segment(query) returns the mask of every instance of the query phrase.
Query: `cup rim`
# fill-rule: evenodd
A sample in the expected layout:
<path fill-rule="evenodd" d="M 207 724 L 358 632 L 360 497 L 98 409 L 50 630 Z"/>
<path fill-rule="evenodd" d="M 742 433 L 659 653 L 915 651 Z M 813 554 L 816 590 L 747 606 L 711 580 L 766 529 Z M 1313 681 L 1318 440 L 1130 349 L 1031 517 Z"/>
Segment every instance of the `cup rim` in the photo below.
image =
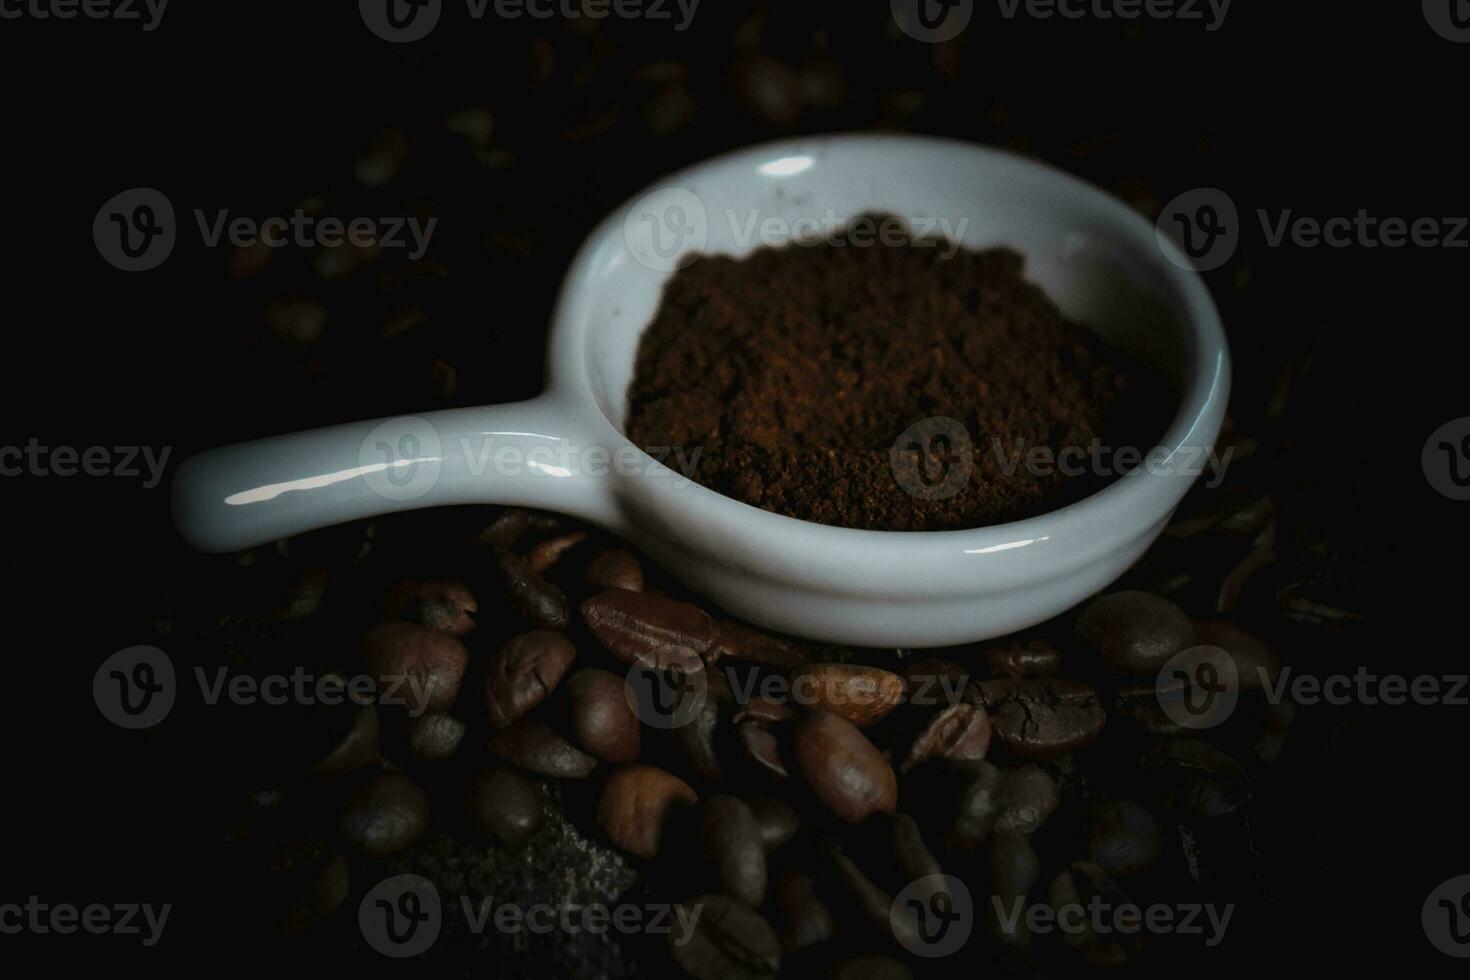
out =
<path fill-rule="evenodd" d="M 1154 448 L 1167 450 L 1166 465 L 1191 447 L 1212 449 L 1224 417 L 1231 377 L 1228 344 L 1217 309 L 1199 273 L 1191 268 L 1184 253 L 1135 210 L 1095 185 L 1053 165 L 1001 148 L 949 138 L 923 135 L 847 132 L 786 138 L 734 149 L 668 174 L 631 195 L 589 233 L 569 267 L 553 314 L 548 367 L 550 389 L 575 397 L 625 445 L 632 446 L 653 470 L 661 466 L 612 422 L 589 389 L 582 282 L 619 232 L 628 207 L 650 192 L 733 162 L 799 155 L 835 147 L 863 149 L 905 144 L 1002 161 L 1032 170 L 1073 193 L 1085 193 L 1107 217 L 1113 236 L 1151 242 L 1155 269 L 1171 289 L 1181 332 L 1193 341 L 1180 379 L 1178 407 Z M 836 545 L 881 546 L 897 561 L 931 555 L 936 547 L 969 556 L 1008 552 L 1016 558 L 1039 549 L 1026 547 L 1065 538 L 1085 544 L 1072 552 L 1075 565 L 1087 563 L 1115 545 L 1109 534 L 1086 535 L 1088 527 L 1135 528 L 1138 533 L 1167 517 L 1195 480 L 1168 473 L 1150 473 L 1140 466 L 1077 501 L 1015 521 L 969 528 L 926 531 L 873 530 L 822 524 L 765 510 L 681 477 L 686 486 L 672 487 L 673 480 L 630 478 L 620 482 L 640 485 L 637 492 L 657 497 L 643 505 L 672 514 L 697 515 L 702 531 L 777 544 L 797 534 Z"/>

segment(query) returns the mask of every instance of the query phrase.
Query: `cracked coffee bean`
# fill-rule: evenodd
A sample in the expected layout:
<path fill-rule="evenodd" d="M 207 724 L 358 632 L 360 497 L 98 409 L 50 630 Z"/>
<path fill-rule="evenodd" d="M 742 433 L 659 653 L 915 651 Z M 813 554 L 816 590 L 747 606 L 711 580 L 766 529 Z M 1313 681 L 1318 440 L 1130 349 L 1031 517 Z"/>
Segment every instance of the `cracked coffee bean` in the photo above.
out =
<path fill-rule="evenodd" d="M 600 552 L 589 561 L 585 571 L 585 579 L 589 585 L 602 590 L 620 590 L 632 592 L 644 592 L 645 581 L 641 563 L 633 553 L 623 548 L 609 548 Z"/>
<path fill-rule="evenodd" d="M 781 955 L 780 945 L 772 928 L 758 913 L 734 899 L 716 894 L 699 896 L 681 904 L 674 917 L 674 927 L 669 935 L 669 954 L 677 965 L 694 980 L 743 980 L 775 976 L 780 967 Z M 694 923 L 691 929 L 685 926 L 692 918 Z M 692 913 L 696 908 L 701 913 L 695 918 Z"/>
<path fill-rule="evenodd" d="M 491 754 L 523 769 L 553 778 L 574 779 L 584 778 L 596 768 L 597 760 L 574 746 L 542 721 L 523 717 L 491 735 L 487 746 Z"/>
<path fill-rule="evenodd" d="M 1106 666 L 1114 672 L 1135 676 L 1154 676 L 1173 655 L 1195 643 L 1194 627 L 1182 609 L 1167 599 L 1142 591 L 1121 591 L 1096 599 L 1081 612 L 1076 621 L 1076 630 L 1081 639 L 1100 654 Z"/>
<path fill-rule="evenodd" d="M 843 664 L 814 664 L 793 681 L 794 690 L 800 693 L 803 703 L 836 714 L 860 728 L 869 727 L 885 717 L 904 699 L 904 684 L 902 678 L 891 672 L 874 667 Z"/>
<path fill-rule="evenodd" d="M 759 907 L 764 899 L 767 882 L 766 850 L 763 844 L 761 826 L 751 808 L 742 800 L 734 796 L 722 795 L 706 799 L 700 806 L 698 829 L 706 856 L 713 867 L 720 890 L 752 907 Z"/>
<path fill-rule="evenodd" d="M 469 805 L 472 822 L 479 831 L 503 847 L 512 848 L 521 846 L 538 830 L 545 820 L 540 791 L 536 784 L 517 771 L 506 768 L 497 768 L 477 774 L 470 783 Z"/>
<path fill-rule="evenodd" d="M 990 717 L 984 708 L 960 702 L 944 708 L 933 717 L 918 734 L 899 770 L 900 774 L 906 773 L 915 766 L 932 758 L 965 761 L 977 761 L 983 759 L 988 749 L 991 735 Z"/>
<path fill-rule="evenodd" d="M 715 632 L 715 622 L 705 611 L 693 605 L 656 594 L 613 589 L 588 598 L 581 604 L 581 612 L 593 636 L 602 647 L 626 664 L 655 662 L 661 669 L 672 656 L 682 660 L 686 650 L 701 655 L 710 648 Z"/>
<path fill-rule="evenodd" d="M 413 714 L 445 712 L 453 706 L 468 662 L 468 653 L 458 639 L 428 627 L 400 621 L 380 623 L 369 629 L 363 640 L 363 657 L 368 669 L 376 679 L 382 703 L 401 703 Z"/>
<path fill-rule="evenodd" d="M 525 560 L 508 552 L 499 552 L 496 557 L 496 565 L 507 600 L 512 608 L 530 625 L 550 629 L 563 629 L 569 624 L 569 609 L 567 600 L 562 591 L 532 570 Z"/>
<path fill-rule="evenodd" d="M 349 845 L 371 857 L 386 858 L 406 849 L 427 830 L 429 823 L 429 801 L 425 792 L 406 776 L 393 772 L 379 772 L 346 803 L 339 826 L 342 837 Z"/>
<path fill-rule="evenodd" d="M 497 650 L 489 660 L 484 696 L 491 727 L 504 729 L 544 700 L 557 685 L 575 657 L 577 651 L 563 633 L 547 630 L 535 630 L 514 636 Z"/>
<path fill-rule="evenodd" d="M 796 765 L 814 795 L 838 817 L 850 823 L 859 823 L 875 812 L 893 813 L 897 800 L 897 779 L 892 767 L 868 738 L 850 722 L 830 712 L 814 711 L 795 723 L 793 749 Z"/>
<path fill-rule="evenodd" d="M 1032 761 L 1047 761 L 1092 744 L 1102 732 L 1106 717 L 1095 690 L 1080 682 L 1048 678 L 1002 678 L 971 685 L 990 715 L 994 734 L 1015 756 Z"/>
<path fill-rule="evenodd" d="M 420 716 L 409 721 L 407 734 L 410 751 L 418 758 L 427 761 L 439 761 L 453 757 L 465 733 L 466 725 L 447 713 Z"/>
<path fill-rule="evenodd" d="M 674 807 L 696 804 L 698 797 L 693 789 L 677 777 L 661 769 L 646 765 L 629 765 L 616 768 L 607 777 L 596 806 L 596 823 L 614 844 L 623 850 L 646 859 L 653 859 L 658 853 L 664 826 Z"/>
<path fill-rule="evenodd" d="M 601 759 L 614 764 L 630 762 L 638 757 L 641 746 L 641 725 L 628 701 L 624 678 L 610 672 L 596 668 L 583 668 L 572 675 L 566 683 L 570 707 L 570 722 L 574 739 L 582 748 Z"/>
<path fill-rule="evenodd" d="M 1110 874 L 1124 877 L 1141 873 L 1153 865 L 1161 856 L 1163 836 L 1161 826 L 1153 814 L 1143 807 L 1130 801 L 1112 801 L 1094 806 L 1090 812 L 1085 844 L 1087 857 Z"/>

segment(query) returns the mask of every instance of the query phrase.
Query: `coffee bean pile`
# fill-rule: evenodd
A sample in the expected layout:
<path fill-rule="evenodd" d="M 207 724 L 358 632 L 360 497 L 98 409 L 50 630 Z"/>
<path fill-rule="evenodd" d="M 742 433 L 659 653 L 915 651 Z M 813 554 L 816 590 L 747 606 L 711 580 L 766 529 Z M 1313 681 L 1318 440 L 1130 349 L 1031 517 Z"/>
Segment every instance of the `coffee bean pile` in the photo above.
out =
<path fill-rule="evenodd" d="M 301 777 L 276 772 L 282 789 L 253 796 L 256 811 L 286 810 L 284 797 L 318 816 L 312 838 L 273 860 L 295 873 L 281 927 L 291 935 L 328 929 L 353 942 L 351 901 L 395 870 L 426 873 L 447 897 L 486 891 L 464 867 L 488 853 L 529 860 L 568 836 L 590 850 L 611 844 L 613 863 L 566 869 L 608 885 L 600 900 L 675 903 L 700 912 L 691 930 L 618 938 L 640 969 L 694 976 L 905 976 L 991 964 L 1017 977 L 1110 966 L 1199 951 L 1197 937 L 1032 930 L 1009 909 L 1241 899 L 1236 879 L 1256 866 L 1243 825 L 1261 768 L 1279 758 L 1294 720 L 1293 705 L 1265 698 L 1282 665 L 1271 644 L 1234 621 L 1191 617 L 1171 599 L 1132 587 L 1101 596 L 1066 618 L 1000 641 L 939 651 L 849 650 L 773 636 L 693 602 L 622 543 L 557 516 L 510 508 L 449 542 L 405 532 L 484 519 L 482 510 L 384 518 L 393 536 L 373 528 L 344 583 L 316 568 L 293 583 L 273 616 L 299 627 L 339 605 L 330 630 L 354 623 L 360 646 L 339 669 L 372 677 L 377 694 L 338 709 Z M 1172 657 L 1201 643 L 1226 649 L 1239 667 L 1239 704 L 1222 725 L 1195 732 L 1164 708 L 1157 679 Z M 925 910 L 952 910 L 967 937 L 953 949 L 939 946 Z M 455 576 L 388 580 L 361 569 L 438 563 Z M 593 958 L 564 968 L 620 976 L 623 967 Z"/>

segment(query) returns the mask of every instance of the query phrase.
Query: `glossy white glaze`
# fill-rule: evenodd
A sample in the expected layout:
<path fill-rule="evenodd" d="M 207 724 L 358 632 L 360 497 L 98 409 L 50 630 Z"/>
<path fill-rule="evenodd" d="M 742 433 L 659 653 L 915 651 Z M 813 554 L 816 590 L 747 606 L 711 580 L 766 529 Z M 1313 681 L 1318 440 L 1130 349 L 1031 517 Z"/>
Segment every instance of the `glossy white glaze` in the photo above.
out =
<path fill-rule="evenodd" d="M 1179 254 L 1166 256 L 1151 224 L 1099 190 L 1050 167 L 1000 151 L 918 136 L 851 135 L 793 140 L 735 152 L 673 175 L 649 190 L 682 188 L 703 208 L 703 236 L 692 236 L 687 249 L 741 255 L 762 243 L 743 237 L 751 218 L 841 220 L 869 210 L 892 213 L 920 226 L 942 218 L 970 248 L 1006 244 L 1027 255 L 1027 276 L 1042 285 L 1069 316 L 1150 360 L 1178 383 L 1181 404 L 1161 443 L 1170 460 L 1153 472 L 1135 471 L 1081 502 L 1029 520 L 972 530 L 924 533 L 863 531 L 817 525 L 761 511 L 693 484 L 628 444 L 620 432 L 637 339 L 654 312 L 667 273 L 624 228 L 648 193 L 610 215 L 592 232 L 567 275 L 551 330 L 551 379 L 545 395 L 518 404 L 446 411 L 335 427 L 213 450 L 186 462 L 174 481 L 175 520 L 188 541 L 205 551 L 237 550 L 321 526 L 407 508 L 466 503 L 520 504 L 571 513 L 626 536 L 684 582 L 738 616 L 773 629 L 828 641 L 871 646 L 938 646 L 1001 635 L 1054 616 L 1108 585 L 1154 541 L 1195 476 L 1181 461 L 1212 446 L 1223 420 L 1229 387 L 1229 360 L 1221 324 L 1204 285 Z"/>

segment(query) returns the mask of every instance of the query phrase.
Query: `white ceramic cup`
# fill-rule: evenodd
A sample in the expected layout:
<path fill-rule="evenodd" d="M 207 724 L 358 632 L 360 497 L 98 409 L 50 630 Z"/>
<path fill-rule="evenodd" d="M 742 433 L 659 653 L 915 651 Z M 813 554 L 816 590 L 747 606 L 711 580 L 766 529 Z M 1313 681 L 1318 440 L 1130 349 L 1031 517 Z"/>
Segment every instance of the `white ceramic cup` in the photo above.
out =
<path fill-rule="evenodd" d="M 463 504 L 519 504 L 571 514 L 623 536 L 690 587 L 750 622 L 802 637 L 865 646 L 939 646 L 998 636 L 1050 618 L 1107 586 L 1146 550 L 1198 474 L 1223 422 L 1229 386 L 1229 361 L 1221 323 L 1206 289 L 1182 253 L 1128 207 L 1086 183 L 1040 163 L 991 149 L 921 136 L 848 135 L 791 140 L 734 152 L 673 175 L 604 220 L 590 235 L 566 276 L 550 333 L 550 377 L 547 392 L 529 401 L 343 425 L 212 450 L 185 462 L 174 481 L 175 520 L 188 542 L 206 551 L 234 551 L 327 525 L 410 508 Z M 808 236 L 869 211 L 897 215 L 917 230 L 951 230 L 969 248 L 1006 245 L 1026 255 L 1026 276 L 1041 285 L 1068 316 L 1151 362 L 1176 384 L 1180 404 L 1158 447 L 1158 464 L 1136 469 L 1080 502 L 1012 524 L 943 532 L 880 532 L 823 526 L 763 511 L 684 480 L 677 456 L 658 464 L 621 435 L 636 345 L 675 266 L 702 252 L 745 255 L 788 228 Z"/>

